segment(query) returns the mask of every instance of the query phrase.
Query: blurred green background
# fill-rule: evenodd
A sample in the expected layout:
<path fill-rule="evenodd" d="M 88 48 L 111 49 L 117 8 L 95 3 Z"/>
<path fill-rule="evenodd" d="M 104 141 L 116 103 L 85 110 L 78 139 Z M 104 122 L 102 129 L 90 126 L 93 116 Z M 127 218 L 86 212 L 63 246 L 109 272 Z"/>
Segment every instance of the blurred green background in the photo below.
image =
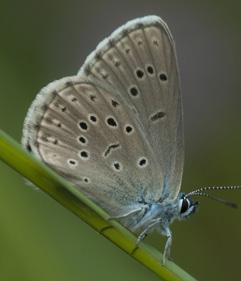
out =
<path fill-rule="evenodd" d="M 199 186 L 231 184 L 241 184 L 241 81 L 240 77 L 241 61 L 241 18 L 240 1 L 157 1 L 153 0 L 93 1 L 56 1 L 14 1 L 0 1 L 0 127 L 20 142 L 22 125 L 27 110 L 39 89 L 51 81 L 66 76 L 75 74 L 88 54 L 94 49 L 98 42 L 120 25 L 133 18 L 150 14 L 158 15 L 168 22 L 176 42 L 181 75 L 185 126 L 185 165 L 182 190 L 187 191 Z M 38 281 L 42 280 L 75 281 L 79 280 L 92 281 L 99 280 L 154 281 L 160 279 L 135 261 L 46 195 L 25 185 L 22 177 L 4 164 L 0 162 L 0 280 Z M 172 250 L 172 259 L 199 280 L 241 280 L 241 209 L 233 210 L 204 198 L 201 202 L 200 211 L 188 221 L 174 223 L 172 227 L 174 238 Z M 147 240 L 162 250 L 164 238 L 154 233 Z M 223 192 L 222 196 L 241 203 L 241 192 Z"/>

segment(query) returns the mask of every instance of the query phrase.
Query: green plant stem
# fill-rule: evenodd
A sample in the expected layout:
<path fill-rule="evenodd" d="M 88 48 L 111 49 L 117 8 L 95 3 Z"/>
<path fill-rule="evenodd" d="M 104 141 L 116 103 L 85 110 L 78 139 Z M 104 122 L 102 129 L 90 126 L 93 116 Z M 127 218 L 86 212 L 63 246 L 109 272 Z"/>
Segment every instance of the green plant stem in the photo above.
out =
<path fill-rule="evenodd" d="M 133 252 L 136 241 L 136 237 L 116 221 L 112 220 L 109 220 L 109 215 L 90 200 L 72 185 L 41 162 L 36 159 L 23 150 L 19 144 L 17 143 L 2 131 L 0 129 L 0 159 L 36 185 L 66 208 L 71 211 L 104 236 L 148 268 L 154 272 L 164 280 L 170 281 L 185 280 L 195 281 L 195 279 L 171 261 L 167 261 L 164 267 L 161 263 L 162 256 L 161 253 L 151 246 L 141 242 L 137 249 Z"/>

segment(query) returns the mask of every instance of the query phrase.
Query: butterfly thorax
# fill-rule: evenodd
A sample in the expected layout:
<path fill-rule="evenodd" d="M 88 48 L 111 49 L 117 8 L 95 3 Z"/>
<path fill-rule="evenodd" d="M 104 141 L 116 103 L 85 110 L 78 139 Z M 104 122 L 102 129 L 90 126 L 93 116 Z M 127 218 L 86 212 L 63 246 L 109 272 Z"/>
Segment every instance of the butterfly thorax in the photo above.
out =
<path fill-rule="evenodd" d="M 126 226 L 132 231 L 137 234 L 147 230 L 150 232 L 154 230 L 154 229 L 158 229 L 162 232 L 166 232 L 166 229 L 168 229 L 170 224 L 176 219 L 180 220 L 185 219 L 195 212 L 197 207 L 198 202 L 193 202 L 191 198 L 187 198 L 184 193 L 179 193 L 176 199 L 171 199 L 167 198 L 161 201 L 155 202 L 146 203 L 145 201 L 141 202 L 142 206 L 139 211 L 128 216 L 121 222 Z"/>
<path fill-rule="evenodd" d="M 137 213 L 137 215 L 133 215 L 133 220 L 131 226 L 129 223 L 128 228 L 135 233 L 139 233 L 148 228 L 152 229 L 151 225 L 153 225 L 153 229 L 158 228 L 164 228 L 168 227 L 170 223 L 172 223 L 174 219 L 178 218 L 179 214 L 179 199 L 174 199 L 176 200 L 166 200 L 162 202 L 158 202 L 148 203 L 150 204 L 146 205 L 145 206 L 143 202 L 143 209 L 144 211 L 139 211 L 139 217 Z"/>

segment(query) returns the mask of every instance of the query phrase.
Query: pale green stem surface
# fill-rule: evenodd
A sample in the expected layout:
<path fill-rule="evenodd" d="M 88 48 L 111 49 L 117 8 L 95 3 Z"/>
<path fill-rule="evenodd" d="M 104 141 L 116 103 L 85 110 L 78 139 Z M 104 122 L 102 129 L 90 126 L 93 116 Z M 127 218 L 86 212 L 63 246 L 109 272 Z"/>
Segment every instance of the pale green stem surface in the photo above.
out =
<path fill-rule="evenodd" d="M 53 198 L 66 208 L 71 211 L 104 236 L 141 263 L 159 276 L 162 280 L 171 281 L 185 280 L 192 281 L 197 280 L 191 276 L 171 261 L 167 261 L 164 267 L 161 263 L 162 254 L 151 246 L 141 242 L 137 249 L 132 254 L 137 239 L 135 236 L 117 222 L 113 220 L 108 220 L 109 216 L 106 212 L 101 209 L 91 201 L 83 194 L 72 185 L 41 162 L 34 158 L 22 149 L 21 146 L 0 130 L 0 159 L 2 160 L 22 175 L 31 181 L 42 190 L 47 193 Z M 101 232 L 104 228 L 105 230 Z"/>

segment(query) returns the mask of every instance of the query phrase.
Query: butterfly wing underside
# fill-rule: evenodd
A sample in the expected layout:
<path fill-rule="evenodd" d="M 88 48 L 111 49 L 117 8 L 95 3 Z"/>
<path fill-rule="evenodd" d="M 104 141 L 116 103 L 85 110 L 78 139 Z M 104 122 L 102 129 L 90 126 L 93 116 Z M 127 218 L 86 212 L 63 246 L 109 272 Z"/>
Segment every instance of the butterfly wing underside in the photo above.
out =
<path fill-rule="evenodd" d="M 99 44 L 97 48 L 87 59 L 77 76 L 67 77 L 51 83 L 40 91 L 30 108 L 24 123 L 23 138 L 23 145 L 32 153 L 69 180 L 96 202 L 114 216 L 137 209 L 143 199 L 147 202 L 153 202 L 168 197 L 175 200 L 180 188 L 183 165 L 182 113 L 177 64 L 173 40 L 165 23 L 159 17 L 151 16 L 131 21 L 118 29 L 109 37 Z"/>
<path fill-rule="evenodd" d="M 160 184 L 155 184 L 155 188 L 159 189 L 160 198 L 166 198 L 175 199 L 180 190 L 184 159 L 182 112 L 182 106 L 179 83 L 179 76 L 175 48 L 173 39 L 168 27 L 159 17 L 153 16 L 150 16 L 139 19 L 133 20 L 124 25 L 116 30 L 112 35 L 101 42 L 93 53 L 91 53 L 82 67 L 79 72 L 80 76 L 84 74 L 91 80 L 111 85 L 116 92 L 123 96 L 127 103 L 133 106 L 136 110 L 144 131 L 145 136 L 153 149 L 154 154 L 161 168 L 160 173 L 162 177 Z"/>

